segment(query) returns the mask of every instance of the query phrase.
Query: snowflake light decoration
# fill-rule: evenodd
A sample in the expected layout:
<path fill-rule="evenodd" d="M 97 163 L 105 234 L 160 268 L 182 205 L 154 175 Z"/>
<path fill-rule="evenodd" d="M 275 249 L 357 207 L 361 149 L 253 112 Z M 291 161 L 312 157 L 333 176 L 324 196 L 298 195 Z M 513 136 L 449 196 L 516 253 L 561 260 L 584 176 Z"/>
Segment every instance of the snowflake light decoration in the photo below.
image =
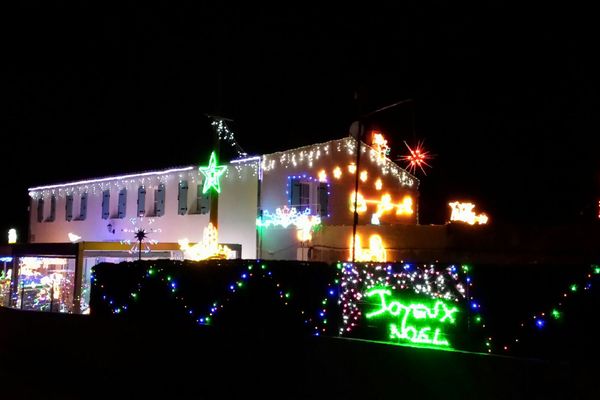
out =
<path fill-rule="evenodd" d="M 130 218 L 130 221 L 133 226 L 132 228 L 125 228 L 121 231 L 128 233 L 133 233 L 134 238 L 133 245 L 130 239 L 120 241 L 121 244 L 125 244 L 132 245 L 129 251 L 130 254 L 139 253 L 141 259 L 141 253 L 143 248 L 144 253 L 149 253 L 151 250 L 150 246 L 158 243 L 158 241 L 153 239 L 149 239 L 148 235 L 152 233 L 157 233 L 163 231 L 159 228 L 150 228 L 149 226 L 155 222 L 153 218 L 148 219 L 148 226 L 144 226 L 140 225 L 144 222 L 144 217 L 134 218 Z"/>

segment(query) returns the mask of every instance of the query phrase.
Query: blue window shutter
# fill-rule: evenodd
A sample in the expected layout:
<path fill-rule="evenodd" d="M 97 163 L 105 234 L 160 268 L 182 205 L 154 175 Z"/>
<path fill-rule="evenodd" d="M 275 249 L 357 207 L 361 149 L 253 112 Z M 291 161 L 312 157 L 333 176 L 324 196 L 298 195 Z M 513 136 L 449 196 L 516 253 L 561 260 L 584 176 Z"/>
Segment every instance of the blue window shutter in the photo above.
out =
<path fill-rule="evenodd" d="M 126 188 L 122 188 L 119 193 L 118 210 L 118 218 L 120 219 L 125 218 L 126 214 L 126 204 L 127 192 Z"/>
<path fill-rule="evenodd" d="M 327 184 L 322 182 L 320 182 L 318 186 L 318 197 L 319 211 L 319 215 L 322 217 L 327 217 L 328 213 L 328 199 L 329 197 Z"/>
<path fill-rule="evenodd" d="M 154 201 L 155 209 L 155 216 L 159 217 L 164 215 L 165 192 L 165 188 L 164 184 L 160 184 L 155 192 L 155 197 Z"/>
<path fill-rule="evenodd" d="M 73 196 L 72 194 L 68 194 L 67 196 L 66 194 L 65 213 L 65 217 L 66 221 L 71 221 L 73 218 Z"/>
<path fill-rule="evenodd" d="M 102 204 L 102 219 L 108 219 L 109 217 L 110 196 L 110 190 L 105 190 L 103 191 Z"/>
<path fill-rule="evenodd" d="M 211 191 L 207 191 L 206 193 L 202 193 L 202 185 L 198 183 L 197 190 L 197 212 L 201 214 L 206 214 L 210 212 L 210 197 Z"/>
<path fill-rule="evenodd" d="M 37 222 L 43 222 L 44 218 L 44 202 L 43 198 L 39 198 L 37 204 Z"/>
<path fill-rule="evenodd" d="M 302 185 L 300 181 L 296 179 L 292 179 L 291 181 L 290 194 L 290 205 L 293 207 L 298 207 L 300 204 Z"/>
<path fill-rule="evenodd" d="M 140 186 L 138 189 L 137 211 L 137 216 L 140 217 L 144 217 L 145 215 L 145 197 L 146 191 L 144 187 Z"/>
<path fill-rule="evenodd" d="M 79 220 L 85 220 L 87 216 L 87 201 L 88 195 L 87 193 L 83 193 L 81 196 L 81 200 L 80 213 Z"/>
<path fill-rule="evenodd" d="M 49 218 L 47 220 L 48 222 L 52 222 L 55 220 L 56 212 L 56 196 L 54 195 L 51 196 L 50 214 Z"/>
<path fill-rule="evenodd" d="M 178 196 L 178 214 L 180 215 L 184 215 L 186 214 L 188 209 L 187 204 L 188 186 L 188 182 L 186 181 L 180 181 L 179 183 Z"/>

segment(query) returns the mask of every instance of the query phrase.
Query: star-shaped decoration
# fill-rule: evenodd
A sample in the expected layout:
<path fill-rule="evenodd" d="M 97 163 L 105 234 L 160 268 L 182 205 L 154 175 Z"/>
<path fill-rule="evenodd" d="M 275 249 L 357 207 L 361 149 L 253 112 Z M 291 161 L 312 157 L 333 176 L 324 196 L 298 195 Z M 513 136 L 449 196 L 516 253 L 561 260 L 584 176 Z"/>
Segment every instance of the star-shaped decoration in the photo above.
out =
<path fill-rule="evenodd" d="M 220 184 L 219 179 L 222 174 L 226 171 L 227 167 L 225 166 L 217 166 L 215 151 L 212 151 L 208 166 L 204 167 L 199 167 L 200 172 L 205 176 L 203 188 L 203 193 L 206 193 L 211 187 L 215 189 L 220 194 Z"/>
<path fill-rule="evenodd" d="M 431 154 L 423 148 L 423 142 L 418 142 L 417 146 L 413 150 L 405 141 L 404 143 L 409 151 L 409 155 L 399 157 L 399 160 L 407 161 L 406 169 L 410 172 L 414 174 L 419 167 L 423 173 L 427 175 L 423 166 L 432 167 L 425 161 L 434 157 Z"/>

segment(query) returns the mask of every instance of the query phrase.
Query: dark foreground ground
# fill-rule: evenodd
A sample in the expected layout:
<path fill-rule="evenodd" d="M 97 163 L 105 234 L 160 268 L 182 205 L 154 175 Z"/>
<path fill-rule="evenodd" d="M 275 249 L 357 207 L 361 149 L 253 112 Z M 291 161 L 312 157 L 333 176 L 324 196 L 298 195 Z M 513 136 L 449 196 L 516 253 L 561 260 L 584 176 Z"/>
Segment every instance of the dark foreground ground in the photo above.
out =
<path fill-rule="evenodd" d="M 280 332 L 276 338 L 265 335 L 250 335 L 242 326 L 237 332 L 219 332 L 212 328 L 180 329 L 164 323 L 143 324 L 81 316 L 15 311 L 0 308 L 0 399 L 169 398 L 261 398 L 265 396 L 283 398 L 361 398 L 366 399 L 387 398 L 502 399 L 527 398 L 600 398 L 600 369 L 597 360 L 587 360 L 585 355 L 579 355 L 570 361 L 554 362 L 455 352 L 435 351 L 332 338 L 292 337 Z"/>

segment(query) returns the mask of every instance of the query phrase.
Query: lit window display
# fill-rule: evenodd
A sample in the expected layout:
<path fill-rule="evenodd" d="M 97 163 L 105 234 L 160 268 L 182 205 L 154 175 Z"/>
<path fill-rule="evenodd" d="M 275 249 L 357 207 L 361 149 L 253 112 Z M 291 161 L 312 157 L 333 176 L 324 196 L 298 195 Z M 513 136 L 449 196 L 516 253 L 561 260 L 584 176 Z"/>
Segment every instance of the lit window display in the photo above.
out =
<path fill-rule="evenodd" d="M 17 260 L 19 265 L 18 290 L 16 294 L 16 308 L 27 310 L 47 311 L 68 313 L 72 312 L 73 304 L 75 258 L 22 257 Z"/>
<path fill-rule="evenodd" d="M 0 270 L 0 306 L 8 306 L 8 303 L 10 291 L 11 276 L 12 270 L 10 269 L 6 270 Z"/>

